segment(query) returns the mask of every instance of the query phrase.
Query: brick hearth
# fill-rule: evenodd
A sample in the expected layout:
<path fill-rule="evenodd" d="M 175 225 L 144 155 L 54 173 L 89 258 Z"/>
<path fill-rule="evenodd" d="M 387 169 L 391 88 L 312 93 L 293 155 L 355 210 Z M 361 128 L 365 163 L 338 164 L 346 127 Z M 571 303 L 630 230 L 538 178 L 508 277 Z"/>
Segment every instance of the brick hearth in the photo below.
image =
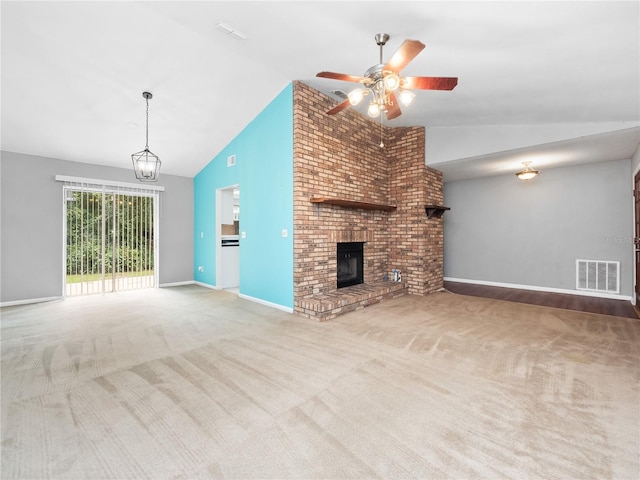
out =
<path fill-rule="evenodd" d="M 381 127 L 385 149 L 379 147 L 381 126 L 349 108 L 335 116 L 326 116 L 326 111 L 335 106 L 336 101 L 300 82 L 294 82 L 294 311 L 322 321 L 396 295 L 408 293 L 421 295 L 441 289 L 443 285 L 443 231 L 441 218 L 427 218 L 424 205 L 442 205 L 442 173 L 425 166 L 425 132 L 423 127 Z M 364 242 L 364 285 L 336 289 L 336 242 Z M 310 202 L 313 197 L 337 198 L 374 205 L 371 209 Z M 384 277 L 391 277 L 393 268 L 402 270 L 403 283 L 384 282 Z M 394 208 L 376 209 L 375 205 Z"/>
<path fill-rule="evenodd" d="M 372 305 L 382 301 L 407 294 L 407 285 L 403 282 L 395 282 L 387 281 L 374 284 L 364 284 L 356 285 L 335 290 L 331 293 L 316 295 L 303 299 L 299 303 L 300 313 L 309 317 L 322 321 L 329 320 L 339 315 Z"/>

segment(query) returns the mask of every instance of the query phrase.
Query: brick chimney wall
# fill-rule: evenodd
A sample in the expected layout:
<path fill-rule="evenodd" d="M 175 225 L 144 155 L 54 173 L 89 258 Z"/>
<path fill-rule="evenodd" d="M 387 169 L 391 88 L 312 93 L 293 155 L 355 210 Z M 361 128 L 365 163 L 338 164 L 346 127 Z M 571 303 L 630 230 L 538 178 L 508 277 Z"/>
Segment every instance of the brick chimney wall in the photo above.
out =
<path fill-rule="evenodd" d="M 421 295 L 439 290 L 443 287 L 443 218 L 427 218 L 424 205 L 443 205 L 443 178 L 442 173 L 425 165 L 425 132 L 423 127 L 403 127 L 390 129 L 389 138 L 385 150 L 390 166 L 390 202 L 398 207 L 391 220 L 390 229 L 391 236 L 394 240 L 390 242 L 390 255 L 392 268 L 399 268 L 403 273 L 403 279 L 408 283 L 409 293 Z"/>
<path fill-rule="evenodd" d="M 425 203 L 442 204 L 442 173 L 424 166 L 425 136 L 423 127 L 395 128 L 381 127 L 385 149 L 379 148 L 381 129 L 379 122 L 372 121 L 349 108 L 334 116 L 325 115 L 337 102 L 303 83 L 296 81 L 293 88 L 294 164 L 294 311 L 300 311 L 298 304 L 302 299 L 336 291 L 336 242 L 364 242 L 364 283 L 379 282 L 395 268 L 401 269 L 410 293 L 424 294 L 441 288 L 443 271 L 442 219 L 427 219 L 424 209 Z M 309 202 L 311 197 L 337 197 L 355 201 L 398 206 L 396 211 L 354 209 Z"/>

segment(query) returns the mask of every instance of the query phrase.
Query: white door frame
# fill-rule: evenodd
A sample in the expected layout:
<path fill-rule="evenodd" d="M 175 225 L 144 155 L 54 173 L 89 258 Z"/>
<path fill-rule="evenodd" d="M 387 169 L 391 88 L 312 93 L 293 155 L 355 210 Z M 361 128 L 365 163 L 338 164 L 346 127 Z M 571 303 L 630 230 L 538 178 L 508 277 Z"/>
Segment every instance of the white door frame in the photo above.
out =
<path fill-rule="evenodd" d="M 216 189 L 216 198 L 215 196 L 216 206 L 215 231 L 215 250 L 216 272 L 216 288 L 220 289 L 224 288 L 221 284 L 222 274 L 221 242 L 222 232 L 221 233 L 222 205 L 222 191 L 227 190 L 231 190 L 239 188 L 239 184 L 234 184 Z"/>

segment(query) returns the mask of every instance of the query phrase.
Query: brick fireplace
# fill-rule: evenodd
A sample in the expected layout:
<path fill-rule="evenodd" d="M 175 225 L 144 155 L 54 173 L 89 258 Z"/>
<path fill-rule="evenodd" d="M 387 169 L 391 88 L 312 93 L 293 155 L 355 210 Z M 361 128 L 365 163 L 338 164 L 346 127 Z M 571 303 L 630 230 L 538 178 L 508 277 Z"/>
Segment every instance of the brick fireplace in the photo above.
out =
<path fill-rule="evenodd" d="M 381 127 L 385 148 L 379 148 L 381 125 L 349 109 L 332 118 L 324 113 L 335 105 L 335 101 L 301 82 L 294 82 L 294 311 L 321 320 L 395 296 L 408 293 L 422 295 L 441 289 L 443 284 L 443 227 L 441 218 L 429 218 L 425 212 L 425 205 L 442 205 L 442 173 L 425 166 L 425 130 L 421 127 Z M 362 242 L 364 251 L 363 284 L 337 289 L 336 245 L 342 242 Z M 402 282 L 390 282 L 394 268 L 402 272 Z"/>

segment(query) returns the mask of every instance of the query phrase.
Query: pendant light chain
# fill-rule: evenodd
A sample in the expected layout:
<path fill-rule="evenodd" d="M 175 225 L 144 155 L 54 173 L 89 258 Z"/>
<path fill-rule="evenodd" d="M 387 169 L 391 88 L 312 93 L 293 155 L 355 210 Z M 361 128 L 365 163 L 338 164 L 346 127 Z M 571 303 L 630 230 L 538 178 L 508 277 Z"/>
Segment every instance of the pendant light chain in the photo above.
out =
<path fill-rule="evenodd" d="M 148 96 L 145 96 L 146 104 L 146 147 L 145 147 L 148 151 L 149 146 L 148 145 L 149 141 L 148 143 L 149 119 L 149 105 Z"/>

